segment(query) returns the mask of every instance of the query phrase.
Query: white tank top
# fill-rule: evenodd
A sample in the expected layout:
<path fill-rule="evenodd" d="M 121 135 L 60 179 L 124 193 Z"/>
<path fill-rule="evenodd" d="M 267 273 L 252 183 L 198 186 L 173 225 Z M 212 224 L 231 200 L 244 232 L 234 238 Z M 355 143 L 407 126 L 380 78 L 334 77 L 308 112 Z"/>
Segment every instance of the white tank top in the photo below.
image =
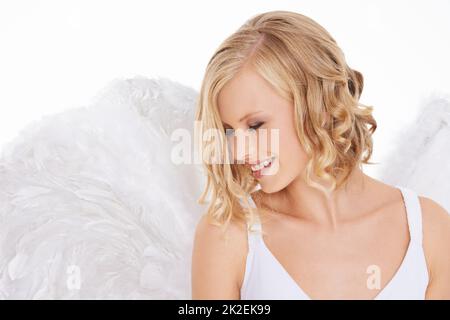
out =
<path fill-rule="evenodd" d="M 249 248 L 246 261 L 244 280 L 240 291 L 242 300 L 262 299 L 275 300 L 279 299 L 288 300 L 307 300 L 311 299 L 293 279 L 266 246 L 260 233 L 248 231 L 248 240 Z M 393 277 L 374 299 L 412 299 L 419 300 L 425 298 L 425 293 L 428 283 L 428 272 L 422 244 L 422 219 L 421 208 L 418 196 L 413 190 L 400 186 L 395 186 L 401 191 L 407 215 L 410 239 L 406 254 L 400 266 Z M 251 226 L 252 230 L 262 230 L 260 221 L 258 217 L 258 221 Z M 255 201 L 249 196 L 252 207 L 256 208 Z"/>

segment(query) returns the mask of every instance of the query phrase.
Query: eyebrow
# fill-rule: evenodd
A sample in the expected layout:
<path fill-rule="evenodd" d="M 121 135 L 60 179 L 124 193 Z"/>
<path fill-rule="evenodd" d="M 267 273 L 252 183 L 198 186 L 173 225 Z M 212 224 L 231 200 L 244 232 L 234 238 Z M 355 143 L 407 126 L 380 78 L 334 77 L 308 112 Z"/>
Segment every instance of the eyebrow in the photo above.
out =
<path fill-rule="evenodd" d="M 239 122 L 241 122 L 251 116 L 258 113 L 262 112 L 264 110 L 261 110 L 253 112 L 247 114 L 239 119 Z M 229 125 L 227 123 L 223 122 L 223 124 Z"/>

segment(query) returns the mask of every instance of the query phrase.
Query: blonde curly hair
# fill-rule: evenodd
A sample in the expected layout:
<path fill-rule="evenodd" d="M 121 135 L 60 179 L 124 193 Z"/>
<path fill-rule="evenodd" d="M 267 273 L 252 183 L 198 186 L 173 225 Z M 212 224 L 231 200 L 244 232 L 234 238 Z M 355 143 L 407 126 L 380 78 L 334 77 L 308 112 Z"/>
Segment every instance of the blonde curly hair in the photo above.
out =
<path fill-rule="evenodd" d="M 202 130 L 217 129 L 218 134 L 212 138 L 210 133 L 206 133 L 200 145 L 203 162 L 207 177 L 207 186 L 197 202 L 204 205 L 207 194 L 212 190 L 212 196 L 207 212 L 213 224 L 226 227 L 232 218 L 252 222 L 256 214 L 248 200 L 248 195 L 254 190 L 258 183 L 241 164 L 226 163 L 229 156 L 225 134 L 218 110 L 218 94 L 224 86 L 240 69 L 249 64 L 276 89 L 280 96 L 292 101 L 295 109 L 295 121 L 298 137 L 309 159 L 305 169 L 305 179 L 308 184 L 325 192 L 330 192 L 344 184 L 354 168 L 362 163 L 373 164 L 369 160 L 373 149 L 372 135 L 378 126 L 372 114 L 373 107 L 362 105 L 359 100 L 363 87 L 363 77 L 361 73 L 350 68 L 347 64 L 343 53 L 331 35 L 321 26 L 310 18 L 298 13 L 287 11 L 271 11 L 254 16 L 245 23 L 235 32 L 223 41 L 208 63 L 197 102 L 196 121 L 201 122 Z M 311 179 L 313 175 L 330 183 L 331 189 L 325 189 Z M 214 163 L 213 158 L 219 154 L 220 163 Z"/>

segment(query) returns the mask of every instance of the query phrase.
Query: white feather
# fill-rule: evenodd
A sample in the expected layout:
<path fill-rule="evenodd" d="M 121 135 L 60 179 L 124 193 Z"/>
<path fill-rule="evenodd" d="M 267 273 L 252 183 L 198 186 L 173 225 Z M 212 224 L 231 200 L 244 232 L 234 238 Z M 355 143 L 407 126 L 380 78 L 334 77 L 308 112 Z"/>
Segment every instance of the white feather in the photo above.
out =
<path fill-rule="evenodd" d="M 7 299 L 118 299 L 185 299 L 190 297 L 190 259 L 194 227 L 203 209 L 195 202 L 202 191 L 203 177 L 198 164 L 174 165 L 170 157 L 173 144 L 169 137 L 174 128 L 185 128 L 192 133 L 197 92 L 167 79 L 149 79 L 137 77 L 128 80 L 114 80 L 95 97 L 91 106 L 72 110 L 46 117 L 24 129 L 16 140 L 5 147 L 0 165 L 0 297 Z M 81 285 L 79 289 L 70 288 L 67 284 L 73 275 L 66 271 L 73 265 L 80 269 Z"/>
<path fill-rule="evenodd" d="M 411 124 L 400 130 L 398 135 L 393 138 L 391 142 L 393 151 L 383 161 L 380 179 L 388 183 L 407 186 L 421 195 L 431 198 L 443 206 L 450 213 L 450 106 L 450 98 L 445 95 L 438 95 L 434 94 L 425 100 L 421 106 L 418 116 Z"/>
<path fill-rule="evenodd" d="M 193 135 L 193 126 L 196 92 L 168 79 L 150 79 L 136 77 L 128 80 L 115 79 L 93 99 L 92 105 L 45 117 L 22 130 L 19 136 L 4 148 L 0 164 L 0 298 L 7 299 L 191 299 L 190 281 L 192 242 L 196 223 L 204 210 L 195 202 L 203 190 L 205 180 L 199 164 L 176 165 L 170 160 L 173 144 L 169 136 L 176 128 L 185 128 Z M 437 200 L 449 210 L 450 146 L 450 104 L 448 99 L 438 97 L 425 104 L 418 120 L 394 139 L 395 151 L 384 163 L 382 179 L 388 183 L 408 186 Z"/>

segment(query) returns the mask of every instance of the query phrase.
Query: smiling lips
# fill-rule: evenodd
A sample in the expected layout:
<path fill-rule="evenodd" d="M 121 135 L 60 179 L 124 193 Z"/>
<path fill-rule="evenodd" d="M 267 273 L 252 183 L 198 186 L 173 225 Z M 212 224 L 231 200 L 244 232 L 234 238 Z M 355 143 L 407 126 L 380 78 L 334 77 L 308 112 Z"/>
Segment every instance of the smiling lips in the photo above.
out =
<path fill-rule="evenodd" d="M 258 179 L 259 178 L 262 176 L 262 170 L 270 167 L 275 158 L 274 156 L 265 160 L 258 163 L 259 164 L 251 165 L 250 167 L 252 171 L 252 175 L 256 178 Z"/>

